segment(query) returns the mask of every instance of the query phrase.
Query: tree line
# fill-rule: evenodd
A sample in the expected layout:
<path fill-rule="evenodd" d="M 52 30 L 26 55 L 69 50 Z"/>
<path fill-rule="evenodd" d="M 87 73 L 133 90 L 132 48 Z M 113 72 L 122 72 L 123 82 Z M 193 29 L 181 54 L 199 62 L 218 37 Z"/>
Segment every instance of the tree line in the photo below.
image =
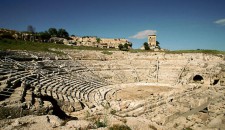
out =
<path fill-rule="evenodd" d="M 126 43 L 123 45 L 124 44 L 119 44 L 118 48 L 120 49 L 118 50 L 127 51 L 131 48 L 132 48 L 132 43 Z"/>
<path fill-rule="evenodd" d="M 27 30 L 22 32 L 13 31 L 13 30 L 2 29 L 0 32 L 0 39 L 6 38 L 9 39 L 19 39 L 27 41 L 31 41 L 48 42 L 50 38 L 54 37 L 58 37 L 61 38 L 70 39 L 69 34 L 65 29 L 61 28 L 57 29 L 52 27 L 45 31 L 40 32 L 36 32 L 36 28 L 31 25 L 28 25 L 27 28 Z"/>
<path fill-rule="evenodd" d="M 65 29 L 61 28 L 58 29 L 54 28 L 49 28 L 48 30 L 40 32 L 35 32 L 35 28 L 31 25 L 28 25 L 27 29 L 27 33 L 29 33 L 37 36 L 43 40 L 48 40 L 52 37 L 57 37 L 69 39 L 69 34 Z"/>

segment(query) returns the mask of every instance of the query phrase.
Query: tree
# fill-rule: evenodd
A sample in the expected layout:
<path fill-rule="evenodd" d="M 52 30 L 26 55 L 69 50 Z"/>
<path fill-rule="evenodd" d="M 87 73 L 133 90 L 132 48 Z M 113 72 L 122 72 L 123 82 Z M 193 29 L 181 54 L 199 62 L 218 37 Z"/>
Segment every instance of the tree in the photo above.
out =
<path fill-rule="evenodd" d="M 126 43 L 123 45 L 124 44 L 119 44 L 118 48 L 120 49 L 118 50 L 127 51 L 132 47 L 132 43 Z"/>
<path fill-rule="evenodd" d="M 158 49 L 161 49 L 160 45 L 158 44 L 160 44 L 157 40 L 156 43 L 156 47 L 157 45 Z"/>
<path fill-rule="evenodd" d="M 35 33 L 35 29 L 32 25 L 28 25 L 27 28 L 27 32 L 32 33 L 32 34 Z"/>
<path fill-rule="evenodd" d="M 129 47 L 128 43 L 125 43 L 124 45 L 124 49 L 128 50 L 129 48 Z"/>
<path fill-rule="evenodd" d="M 132 43 L 130 41 L 129 45 L 132 49 Z"/>
<path fill-rule="evenodd" d="M 100 43 L 101 39 L 100 38 L 96 38 L 97 43 Z"/>
<path fill-rule="evenodd" d="M 156 42 L 156 46 L 159 46 L 160 43 L 157 41 Z"/>
<path fill-rule="evenodd" d="M 64 29 L 60 28 L 62 29 L 58 29 L 58 37 L 64 38 L 68 38 L 69 37 L 69 33 Z"/>
<path fill-rule="evenodd" d="M 118 50 L 122 50 L 123 46 L 122 44 L 119 44 L 118 48 L 120 49 Z"/>
<path fill-rule="evenodd" d="M 8 39 L 14 39 L 13 35 L 8 32 L 1 32 L 0 37 L 0 39 L 5 39 L 3 38 Z"/>
<path fill-rule="evenodd" d="M 150 50 L 149 45 L 147 42 L 143 42 L 145 43 L 143 44 L 145 49 L 146 50 Z"/>
<path fill-rule="evenodd" d="M 49 27 L 48 32 L 51 37 L 57 37 L 58 36 L 58 32 L 56 28 L 50 28 Z"/>
<path fill-rule="evenodd" d="M 44 42 L 48 41 L 51 37 L 51 35 L 47 32 L 49 31 L 44 31 L 46 32 L 40 32 L 39 34 L 40 40 Z"/>

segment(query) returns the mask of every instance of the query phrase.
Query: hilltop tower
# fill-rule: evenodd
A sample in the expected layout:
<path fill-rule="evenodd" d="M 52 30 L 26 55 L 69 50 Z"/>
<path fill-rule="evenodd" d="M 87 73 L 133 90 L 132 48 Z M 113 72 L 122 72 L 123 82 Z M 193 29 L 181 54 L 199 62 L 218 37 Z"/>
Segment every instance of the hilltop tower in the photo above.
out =
<path fill-rule="evenodd" d="M 156 48 L 157 44 L 156 46 L 156 35 L 148 35 L 148 43 L 150 48 Z"/>

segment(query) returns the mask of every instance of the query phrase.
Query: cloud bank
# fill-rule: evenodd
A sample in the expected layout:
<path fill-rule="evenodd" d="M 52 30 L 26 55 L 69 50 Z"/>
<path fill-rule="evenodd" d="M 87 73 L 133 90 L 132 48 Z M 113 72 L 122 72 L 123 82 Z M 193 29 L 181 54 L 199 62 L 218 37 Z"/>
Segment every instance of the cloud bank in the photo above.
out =
<path fill-rule="evenodd" d="M 220 19 L 214 22 L 214 23 L 224 26 L 225 26 L 225 19 Z"/>
<path fill-rule="evenodd" d="M 148 37 L 148 35 L 155 35 L 157 31 L 155 30 L 143 30 L 145 31 L 141 31 L 134 35 L 129 37 L 129 38 L 138 39 L 143 39 Z"/>

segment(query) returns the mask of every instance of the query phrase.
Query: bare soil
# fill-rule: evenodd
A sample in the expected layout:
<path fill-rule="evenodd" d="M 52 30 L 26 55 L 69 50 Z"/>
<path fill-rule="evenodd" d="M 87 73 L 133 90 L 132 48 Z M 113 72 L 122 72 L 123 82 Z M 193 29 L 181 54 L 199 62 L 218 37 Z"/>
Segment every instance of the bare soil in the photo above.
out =
<path fill-rule="evenodd" d="M 130 86 L 132 87 L 127 87 L 122 89 L 117 92 L 117 98 L 119 98 L 125 100 L 141 100 L 146 98 L 153 94 L 156 94 L 164 92 L 170 91 L 173 89 L 169 87 L 155 86 Z"/>

